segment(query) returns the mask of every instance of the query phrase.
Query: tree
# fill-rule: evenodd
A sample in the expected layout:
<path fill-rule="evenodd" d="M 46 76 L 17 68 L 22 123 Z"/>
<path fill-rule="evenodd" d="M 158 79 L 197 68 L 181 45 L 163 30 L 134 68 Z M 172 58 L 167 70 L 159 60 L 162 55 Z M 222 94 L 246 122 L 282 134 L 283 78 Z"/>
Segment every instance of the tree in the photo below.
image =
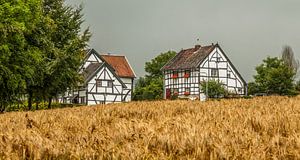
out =
<path fill-rule="evenodd" d="M 284 46 L 282 52 L 282 59 L 287 66 L 292 69 L 293 69 L 296 74 L 297 74 L 299 67 L 299 61 L 295 59 L 293 50 L 292 49 L 290 46 Z"/>
<path fill-rule="evenodd" d="M 145 71 L 148 73 L 147 76 L 148 77 L 152 78 L 163 77 L 163 72 L 162 74 L 161 68 L 172 58 L 176 55 L 176 52 L 173 51 L 169 51 L 165 53 L 162 53 L 153 59 L 149 62 L 146 62 L 145 67 Z"/>
<path fill-rule="evenodd" d="M 146 62 L 145 67 L 147 74 L 145 78 L 144 77 L 140 77 L 137 82 L 134 92 L 133 96 L 133 100 L 155 100 L 162 99 L 163 97 L 163 74 L 161 70 L 160 69 L 172 58 L 177 54 L 173 51 L 169 51 L 165 53 L 162 53 L 150 61 L 151 62 Z"/>
<path fill-rule="evenodd" d="M 6 0 L 2 0 L 0 7 L 0 53 L 0 103 L 1 111 L 3 112 L 7 106 L 13 103 L 17 100 L 19 96 L 25 92 L 26 88 L 26 83 L 30 83 L 33 78 L 34 80 L 34 69 L 32 69 L 32 62 L 39 61 L 40 57 L 40 53 L 39 49 L 29 46 L 25 36 L 35 31 L 36 27 L 40 20 L 41 14 L 41 1 L 39 0 L 16 1 Z"/>
<path fill-rule="evenodd" d="M 249 82 L 247 88 L 248 86 L 248 95 L 255 95 L 256 93 L 260 93 L 264 91 L 261 91 L 258 85 L 254 82 Z"/>
<path fill-rule="evenodd" d="M 278 57 L 272 58 L 268 57 L 267 59 L 263 60 L 262 64 L 256 67 L 257 75 L 254 76 L 255 82 L 257 85 L 260 91 L 270 94 L 288 95 L 295 94 L 295 90 L 293 82 L 294 80 L 295 72 L 293 69 L 286 65 L 286 64 L 282 59 L 276 58 Z"/>
<path fill-rule="evenodd" d="M 82 16 L 82 7 L 73 8 L 64 4 L 64 0 L 45 0 L 42 5 L 43 13 L 43 17 L 37 29 L 32 34 L 28 35 L 28 40 L 32 46 L 39 48 L 42 52 L 42 61 L 35 68 L 38 73 L 39 80 L 36 80 L 37 83 L 33 83 L 27 84 L 28 96 L 29 94 L 28 103 L 28 108 L 31 109 L 32 99 L 32 95 L 38 101 L 48 99 L 48 108 L 52 107 L 51 106 L 52 99 L 60 94 L 64 93 L 68 89 L 76 88 L 81 79 L 77 72 L 80 64 L 84 56 L 84 50 L 90 37 L 90 33 L 87 28 L 81 35 L 81 24 L 83 23 Z"/>
<path fill-rule="evenodd" d="M 163 82 L 162 78 L 153 78 L 150 80 L 149 78 L 145 78 L 141 77 L 142 78 L 139 78 L 133 95 L 133 99 L 136 100 L 158 100 L 163 98 Z"/>
<path fill-rule="evenodd" d="M 295 88 L 299 93 L 300 91 L 300 80 L 298 81 L 297 82 L 295 86 Z"/>
<path fill-rule="evenodd" d="M 38 102 L 48 99 L 50 108 L 52 98 L 65 91 L 69 88 L 76 87 L 81 79 L 77 72 L 81 61 L 84 56 L 84 50 L 90 37 L 88 28 L 81 35 L 82 13 L 82 7 L 75 8 L 65 5 L 64 0 L 34 0 L 20 1 L 2 0 L 0 7 L 0 53 L 0 111 L 2 111 L 9 105 L 14 103 L 22 95 L 26 95 L 28 102 L 28 110 L 32 109 L 32 102 L 35 101 L 38 107 Z"/>
<path fill-rule="evenodd" d="M 227 92 L 223 85 L 217 81 L 213 80 L 209 80 L 208 82 L 204 81 L 200 83 L 200 86 L 204 93 L 207 93 L 207 88 L 208 90 L 208 97 L 211 98 L 217 98 L 226 96 Z"/>

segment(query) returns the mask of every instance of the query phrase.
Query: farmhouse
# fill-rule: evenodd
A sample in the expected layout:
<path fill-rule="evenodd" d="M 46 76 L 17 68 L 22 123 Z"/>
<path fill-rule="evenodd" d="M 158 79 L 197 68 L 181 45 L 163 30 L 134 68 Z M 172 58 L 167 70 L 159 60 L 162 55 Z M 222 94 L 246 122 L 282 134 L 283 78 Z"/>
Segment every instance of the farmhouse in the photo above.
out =
<path fill-rule="evenodd" d="M 90 105 L 101 104 L 105 104 L 119 102 L 127 102 L 131 101 L 133 89 L 133 81 L 136 76 L 129 63 L 125 56 L 113 55 L 109 54 L 101 55 L 93 49 L 87 50 L 87 54 L 79 70 L 79 74 L 81 74 L 84 78 L 84 83 L 80 85 L 78 89 L 69 91 L 61 98 L 62 103 L 76 103 Z"/>
<path fill-rule="evenodd" d="M 181 97 L 189 97 L 198 98 L 205 97 L 205 94 L 201 88 L 199 84 L 208 80 L 214 80 L 218 81 L 223 84 L 226 89 L 230 92 L 235 94 L 242 95 L 246 94 L 247 90 L 245 81 L 239 73 L 225 53 L 218 44 L 210 44 L 212 45 L 205 46 L 197 45 L 193 48 L 187 49 L 182 50 L 161 69 L 164 74 L 164 98 L 169 99 L 175 95 Z"/>

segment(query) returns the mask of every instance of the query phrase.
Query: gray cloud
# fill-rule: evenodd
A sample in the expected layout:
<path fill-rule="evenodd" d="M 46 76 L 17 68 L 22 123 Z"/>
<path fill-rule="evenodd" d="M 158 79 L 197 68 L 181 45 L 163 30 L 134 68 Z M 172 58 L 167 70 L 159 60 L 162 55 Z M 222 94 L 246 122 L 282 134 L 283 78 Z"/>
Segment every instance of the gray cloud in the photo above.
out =
<path fill-rule="evenodd" d="M 148 61 L 160 53 L 170 50 L 178 51 L 182 48 L 187 48 L 192 47 L 197 43 L 196 38 L 200 39 L 200 43 L 204 45 L 218 42 L 240 72 L 244 76 L 246 80 L 252 80 L 253 73 L 255 75 L 255 66 L 261 63 L 262 59 L 268 56 L 279 56 L 283 45 L 289 44 L 293 48 L 297 58 L 300 58 L 299 54 L 300 50 L 300 21 L 299 21 L 300 9 L 299 11 L 300 1 L 296 0 L 222 0 L 152 0 L 150 1 L 142 0 L 69 0 L 68 3 L 74 5 L 84 4 L 84 12 L 86 21 L 84 27 L 90 26 L 93 35 L 90 46 L 100 52 L 107 52 L 126 55 L 138 76 L 144 76 L 144 63 Z"/>

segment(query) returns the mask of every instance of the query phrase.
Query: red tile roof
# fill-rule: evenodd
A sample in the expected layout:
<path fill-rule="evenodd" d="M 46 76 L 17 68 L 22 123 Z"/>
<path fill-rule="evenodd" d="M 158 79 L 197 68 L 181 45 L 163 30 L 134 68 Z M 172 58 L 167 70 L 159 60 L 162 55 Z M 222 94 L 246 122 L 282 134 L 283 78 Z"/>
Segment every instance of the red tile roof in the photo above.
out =
<path fill-rule="evenodd" d="M 109 55 L 100 55 L 116 72 L 117 75 L 122 78 L 134 78 L 136 77 L 132 69 L 125 56 Z"/>

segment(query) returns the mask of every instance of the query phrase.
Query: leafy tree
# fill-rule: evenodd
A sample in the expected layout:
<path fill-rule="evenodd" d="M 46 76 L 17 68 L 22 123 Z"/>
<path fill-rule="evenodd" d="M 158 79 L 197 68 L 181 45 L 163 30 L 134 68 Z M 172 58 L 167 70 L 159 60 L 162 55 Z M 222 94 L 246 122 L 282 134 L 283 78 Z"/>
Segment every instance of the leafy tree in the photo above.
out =
<path fill-rule="evenodd" d="M 13 103 L 17 100 L 19 96 L 25 92 L 25 84 L 31 82 L 34 77 L 35 72 L 32 68 L 32 62 L 39 61 L 40 57 L 40 51 L 36 48 L 29 45 L 26 39 L 26 35 L 30 34 L 36 29 L 36 25 L 39 23 L 41 15 L 41 1 L 39 0 L 16 1 L 6 0 L 2 0 L 0 4 L 0 49 L 1 54 L 0 55 L 0 107 L 2 112 L 9 105 Z"/>
<path fill-rule="evenodd" d="M 153 59 L 149 62 L 146 62 L 145 66 L 145 70 L 147 73 L 147 77 L 153 78 L 162 77 L 163 75 L 161 68 L 172 58 L 176 55 L 176 52 L 172 51 L 169 51 L 165 53 L 162 53 Z"/>
<path fill-rule="evenodd" d="M 273 58 L 268 57 L 267 59 L 263 60 L 263 63 L 257 67 L 256 66 L 257 75 L 254 76 L 255 80 L 255 82 L 257 85 L 260 91 L 270 94 L 288 95 L 295 94 L 295 89 L 293 84 L 295 73 L 293 69 L 286 65 L 284 61 L 278 58 L 277 57 Z"/>
<path fill-rule="evenodd" d="M 162 78 L 152 78 L 150 81 L 147 77 L 146 79 L 142 77 L 138 80 L 133 96 L 133 99 L 136 100 L 155 100 L 162 99 L 163 93 L 163 82 Z"/>
<path fill-rule="evenodd" d="M 289 68 L 293 69 L 295 73 L 297 73 L 299 68 L 299 61 L 295 59 L 293 50 L 292 49 L 290 46 L 284 46 L 282 52 L 282 59 Z"/>
<path fill-rule="evenodd" d="M 82 14 L 82 7 L 75 8 L 65 5 L 64 0 L 36 0 L 18 1 L 4 0 L 0 2 L 0 53 L 0 110 L 2 111 L 9 105 L 18 100 L 21 95 L 28 95 L 28 109 L 32 109 L 32 102 L 36 100 L 37 108 L 39 102 L 46 99 L 49 101 L 49 107 L 51 104 L 52 98 L 65 91 L 69 88 L 76 87 L 81 78 L 78 74 L 77 71 L 84 54 L 83 51 L 90 37 L 90 34 L 88 29 L 81 34 Z"/>
<path fill-rule="evenodd" d="M 214 80 L 209 80 L 208 82 L 204 81 L 200 83 L 200 85 L 201 89 L 205 92 L 203 93 L 207 93 L 207 88 L 208 90 L 208 97 L 211 98 L 217 98 L 226 96 L 227 92 L 223 85 L 219 82 Z"/>
<path fill-rule="evenodd" d="M 49 104 L 48 106 L 50 109 L 51 105 L 52 99 L 58 95 L 65 92 L 69 88 L 75 88 L 80 80 L 80 77 L 77 72 L 80 64 L 83 58 L 83 51 L 87 44 L 86 44 L 90 37 L 89 29 L 87 29 L 80 35 L 82 22 L 83 24 L 82 15 L 82 7 L 77 8 L 73 8 L 64 4 L 64 0 L 44 0 L 42 5 L 43 13 L 43 18 L 37 29 L 30 35 L 28 39 L 32 45 L 39 48 L 42 52 L 42 61 L 35 68 L 38 73 L 39 80 L 34 81 L 37 83 L 31 83 L 27 85 L 28 95 L 29 95 L 28 102 L 29 109 L 31 109 L 32 102 L 32 95 L 38 101 L 45 100 L 47 97 Z"/>
<path fill-rule="evenodd" d="M 145 67 L 147 74 L 145 78 L 143 77 L 139 78 L 136 85 L 133 96 L 133 100 L 155 100 L 162 99 L 163 97 L 163 74 L 160 69 L 172 58 L 177 54 L 173 51 L 169 51 L 165 53 L 162 53 L 153 59 L 149 62 L 146 62 Z"/>
<path fill-rule="evenodd" d="M 300 91 L 300 80 L 298 81 L 297 82 L 295 86 L 295 88 L 299 93 Z"/>
<path fill-rule="evenodd" d="M 249 82 L 248 85 L 248 94 L 250 95 L 254 95 L 254 94 L 262 92 L 261 90 L 260 92 L 260 89 L 258 85 L 254 82 Z"/>

